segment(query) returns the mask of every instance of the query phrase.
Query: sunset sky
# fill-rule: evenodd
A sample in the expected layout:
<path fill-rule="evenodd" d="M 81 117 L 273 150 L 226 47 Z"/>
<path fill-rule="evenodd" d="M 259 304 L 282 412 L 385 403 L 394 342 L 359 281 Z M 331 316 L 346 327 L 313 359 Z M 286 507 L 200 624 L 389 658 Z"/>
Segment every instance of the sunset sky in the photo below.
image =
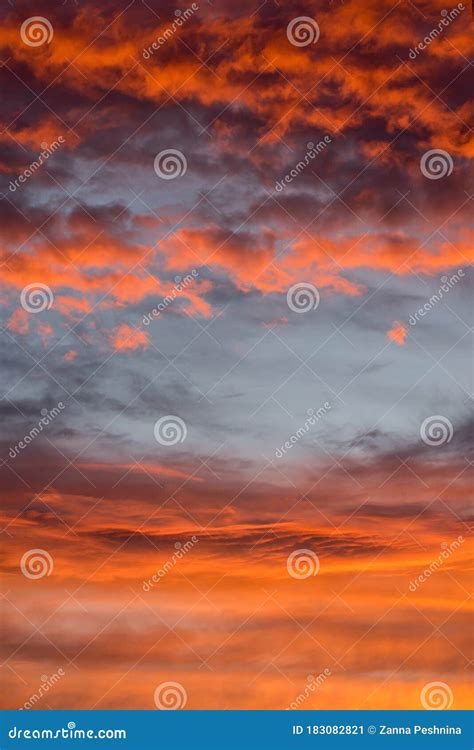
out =
<path fill-rule="evenodd" d="M 472 662 L 472 549 L 468 538 L 472 513 L 472 160 L 474 156 L 472 82 L 472 14 L 470 4 L 376 0 L 301 2 L 212 0 L 179 5 L 151 0 L 3 2 L 0 29 L 3 91 L 0 139 L 1 195 L 1 474 L 3 708 L 22 708 L 54 674 L 61 677 L 33 703 L 35 708 L 162 708 L 156 691 L 173 682 L 188 709 L 286 708 L 303 694 L 302 708 L 421 708 L 423 689 L 439 682 L 445 707 L 469 708 Z M 325 669 L 327 677 L 316 688 L 307 689 Z"/>

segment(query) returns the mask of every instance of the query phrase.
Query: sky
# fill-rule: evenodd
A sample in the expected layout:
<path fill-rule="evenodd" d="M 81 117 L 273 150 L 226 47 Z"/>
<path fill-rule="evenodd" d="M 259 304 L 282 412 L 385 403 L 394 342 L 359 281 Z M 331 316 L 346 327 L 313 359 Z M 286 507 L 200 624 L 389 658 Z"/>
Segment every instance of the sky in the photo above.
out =
<path fill-rule="evenodd" d="M 468 541 L 472 511 L 472 123 L 474 111 L 468 79 L 472 56 L 472 13 L 469 4 L 376 0 L 239 3 L 221 0 L 183 5 L 142 0 L 41 2 L 14 0 L 3 5 L 0 39 L 4 95 L 0 128 L 1 215 L 1 383 L 2 675 L 4 708 L 238 708 L 468 708 L 472 659 L 472 550 Z"/>

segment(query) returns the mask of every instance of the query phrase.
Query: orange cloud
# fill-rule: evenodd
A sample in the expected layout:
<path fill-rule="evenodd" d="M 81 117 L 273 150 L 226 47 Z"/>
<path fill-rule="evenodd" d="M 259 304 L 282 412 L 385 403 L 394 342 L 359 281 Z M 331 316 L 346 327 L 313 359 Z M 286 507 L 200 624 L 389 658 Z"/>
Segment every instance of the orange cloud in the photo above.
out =
<path fill-rule="evenodd" d="M 186 481 L 203 482 L 202 478 L 190 474 L 177 468 L 142 461 L 131 464 L 82 463 L 78 465 L 85 470 L 105 471 L 118 474 L 122 471 L 124 475 L 132 472 L 138 472 L 147 475 L 185 479 Z"/>
<path fill-rule="evenodd" d="M 387 333 L 387 338 L 395 343 L 400 346 L 404 345 L 407 334 L 407 329 L 405 325 L 399 321 L 395 321 L 391 329 Z"/>
<path fill-rule="evenodd" d="M 300 49 L 288 44 L 283 17 L 280 26 L 265 27 L 257 13 L 233 19 L 202 7 L 151 59 L 143 59 L 142 52 L 165 31 L 168 24 L 148 15 L 146 24 L 137 15 L 135 24 L 131 13 L 118 16 L 112 24 L 105 9 L 87 7 L 87 12 L 77 13 L 69 27 L 63 24 L 47 49 L 34 50 L 18 42 L 18 18 L 12 13 L 2 27 L 0 42 L 15 61 L 32 69 L 39 80 L 49 82 L 61 73 L 61 83 L 83 96 L 90 96 L 86 82 L 92 80 L 99 91 L 108 92 L 112 87 L 131 97 L 156 104 L 165 101 L 170 95 L 207 106 L 216 105 L 223 109 L 235 102 L 256 114 L 262 123 L 262 133 L 274 140 L 303 124 L 319 125 L 336 132 L 350 127 L 368 117 L 388 119 L 393 128 L 404 127 L 416 117 L 428 134 L 428 142 L 440 146 L 439 136 L 448 134 L 451 149 L 458 154 L 472 154 L 473 144 L 456 109 L 447 109 L 432 94 L 424 82 L 433 78 L 439 60 L 451 61 L 460 53 L 468 57 L 470 52 L 469 25 L 460 18 L 413 63 L 408 57 L 408 51 L 421 33 L 420 16 L 415 9 L 394 6 L 389 1 L 360 3 L 348 1 L 338 7 L 318 8 L 316 14 L 322 33 L 317 45 Z M 384 62 L 383 55 L 393 51 L 394 39 L 406 55 L 394 74 L 392 60 Z M 200 58 L 214 57 L 211 70 L 185 51 L 195 41 L 197 33 L 200 40 Z M 108 34 L 92 45 L 95 30 L 107 24 Z M 347 50 L 361 42 L 364 54 L 347 56 Z M 345 55 L 344 66 L 334 64 L 340 53 Z M 94 123 L 97 129 L 106 125 L 96 114 Z M 317 66 L 318 90 L 313 92 L 315 66 Z M 326 97 L 335 90 L 339 93 L 338 101 Z M 19 139 L 31 138 L 19 127 Z M 300 96 L 302 91 L 311 91 L 310 98 Z M 267 86 L 271 76 L 279 85 Z M 50 127 L 47 121 L 43 127 L 49 133 Z M 225 55 L 215 53 L 225 47 Z M 375 63 L 367 66 L 367 56 Z"/>
<path fill-rule="evenodd" d="M 12 331 L 24 335 L 29 332 L 29 314 L 25 310 L 21 309 L 17 309 L 11 316 L 7 323 L 7 328 Z"/>
<path fill-rule="evenodd" d="M 308 5 L 322 29 L 318 43 L 302 49 L 289 44 L 285 29 L 293 7 L 264 4 L 254 14 L 225 0 L 216 8 L 205 5 L 147 60 L 141 52 L 168 28 L 166 3 L 158 20 L 145 3 L 132 3 L 124 10 L 87 0 L 62 12 L 46 1 L 44 11 L 54 26 L 53 42 L 35 49 L 21 42 L 19 14 L 12 7 L 0 28 L 6 76 L 12 75 L 3 123 L 2 162 L 8 174 L 18 174 L 43 142 L 64 134 L 67 144 L 30 183 L 2 203 L 1 279 L 7 304 L 18 305 L 19 290 L 34 280 L 49 285 L 55 295 L 51 319 L 64 316 L 65 331 L 89 345 L 104 331 L 104 317 L 155 308 L 168 295 L 174 302 L 168 310 L 211 315 L 211 300 L 226 299 L 228 287 L 268 295 L 285 292 L 294 282 L 309 281 L 329 293 L 362 295 L 364 279 L 389 274 L 441 274 L 472 259 L 472 237 L 461 226 L 468 199 L 463 180 L 474 143 L 469 123 L 474 113 L 461 72 L 473 46 L 465 14 L 412 63 L 406 53 L 431 22 L 412 4 L 373 0 Z M 461 450 L 451 459 L 420 452 L 419 435 L 409 455 L 374 455 L 325 463 L 318 458 L 256 475 L 235 445 L 219 448 L 223 457 L 202 462 L 190 439 L 174 465 L 155 464 L 153 456 L 174 456 L 154 443 L 150 421 L 144 457 L 131 458 L 144 431 L 143 412 L 153 397 L 151 389 L 137 405 L 137 431 L 114 426 L 125 387 L 119 371 L 117 387 L 106 393 L 101 379 L 79 394 L 80 406 L 113 411 L 112 421 L 85 413 L 47 426 L 56 435 L 49 455 L 46 434 L 2 466 L 2 517 L 13 532 L 4 557 L 8 620 L 2 633 L 13 663 L 4 684 L 7 707 L 17 708 L 31 695 L 40 674 L 53 674 L 65 656 L 66 677 L 42 699 L 54 708 L 151 708 L 157 682 L 172 678 L 186 685 L 190 708 L 285 708 L 305 688 L 307 675 L 331 667 L 331 678 L 302 705 L 306 708 L 418 708 L 422 684 L 448 675 L 457 708 L 468 707 L 472 601 L 468 597 L 472 564 L 466 544 L 445 559 L 446 544 L 465 532 L 471 486 Z M 319 131 L 332 133 L 335 146 L 287 191 L 269 196 L 267 188 L 302 156 L 297 149 Z M 181 184 L 153 182 L 152 155 L 169 136 L 170 145 L 190 149 L 188 174 Z M 454 159 L 453 174 L 441 182 L 426 181 L 419 171 L 420 153 L 430 148 L 445 148 Z M 123 322 L 104 332 L 114 350 L 132 353 L 152 346 L 148 332 Z M 27 548 L 47 549 L 54 559 L 54 574 L 33 582 L 22 575 L 19 562 Z M 318 575 L 300 581 L 288 575 L 288 554 L 303 547 L 316 551 L 322 564 Z M 54 328 L 19 309 L 7 321 L 8 330 L 25 335 L 32 324 L 46 346 Z M 194 533 L 200 542 L 168 568 L 158 587 L 145 593 L 142 582 L 164 566 Z M 205 408 L 216 448 L 222 438 L 211 403 L 194 409 L 198 428 Z M 172 275 L 199 268 L 199 277 L 175 296 Z M 392 422 L 384 420 L 366 438 L 383 451 Z M 35 115 L 31 92 L 44 90 L 54 115 Z M 441 556 L 442 564 L 424 585 L 411 592 L 409 583 Z M 37 387 L 37 374 L 28 374 L 14 391 L 32 413 L 26 386 Z M 395 320 L 386 337 L 400 347 L 407 341 L 406 325 Z M 200 187 L 215 175 L 224 181 L 205 201 Z M 280 310 L 257 316 L 269 326 L 287 323 Z M 222 331 L 233 364 L 236 340 L 234 327 Z M 185 400 L 186 386 L 172 378 L 174 400 Z M 238 424 L 229 419 L 231 441 L 240 439 Z M 434 0 L 426 14 L 439 15 L 443 2 Z M 221 373 L 204 348 L 197 356 Z M 213 138 L 193 137 L 200 122 Z M 246 441 L 258 463 L 262 458 L 254 440 Z M 67 445 L 75 446 L 70 467 L 64 459 Z M 69 348 L 63 361 L 73 362 L 78 352 Z M 340 372 L 353 371 L 342 357 Z M 225 398 L 223 414 L 236 402 Z"/>
<path fill-rule="evenodd" d="M 64 295 L 56 295 L 54 302 L 54 309 L 60 312 L 67 317 L 73 317 L 77 316 L 82 317 L 87 313 L 89 313 L 92 309 L 92 304 L 88 299 Z"/>
<path fill-rule="evenodd" d="M 54 329 L 53 329 L 52 325 L 45 323 L 38 323 L 38 333 L 40 337 L 42 345 L 46 348 L 51 337 L 54 333 Z"/>
<path fill-rule="evenodd" d="M 147 332 L 138 330 L 127 324 L 123 323 L 118 326 L 110 337 L 110 342 L 113 348 L 117 351 L 122 351 L 142 349 L 147 349 L 149 345 L 149 338 Z"/>
<path fill-rule="evenodd" d="M 80 462 L 76 468 L 93 476 L 84 495 L 39 488 L 34 507 L 20 514 L 37 480 L 28 458 L 30 488 L 24 487 L 2 504 L 2 517 L 14 532 L 4 555 L 4 577 L 8 595 L 3 636 L 15 672 L 7 670 L 4 706 L 20 707 L 33 691 L 14 672 L 37 681 L 39 670 L 52 675 L 62 664 L 61 653 L 75 660 L 81 671 L 66 668 L 64 680 L 47 692 L 51 708 L 144 708 L 150 705 L 161 674 L 171 674 L 187 689 L 189 708 L 254 708 L 257 695 L 259 708 L 285 708 L 305 689 L 308 674 L 331 673 L 319 690 L 311 691 L 301 708 L 419 708 L 421 688 L 436 675 L 447 675 L 458 709 L 469 705 L 470 693 L 467 677 L 473 604 L 468 595 L 472 557 L 461 509 L 467 509 L 471 488 L 467 472 L 462 483 L 450 484 L 450 504 L 433 502 L 465 462 L 460 454 L 449 462 L 395 461 L 400 471 L 394 472 L 390 457 L 349 463 L 329 474 L 321 467 L 298 466 L 299 476 L 311 470 L 321 483 L 309 495 L 319 506 L 306 502 L 288 513 L 288 486 L 285 478 L 263 485 L 257 501 L 254 487 L 247 487 L 226 518 L 215 516 L 233 494 L 223 472 L 218 483 L 188 482 L 187 470 L 148 461 L 129 463 Z M 54 561 L 53 574 L 33 583 L 22 574 L 19 563 L 27 549 L 47 549 Z M 319 572 L 302 580 L 292 576 L 287 567 L 290 552 L 310 548 L 319 557 Z M 54 643 L 33 637 L 35 625 L 47 621 Z M 351 497 L 346 467 L 363 481 Z M 449 641 L 432 625 L 449 620 Z M 81 628 L 77 628 L 77 611 L 89 612 Z M 184 552 L 184 544 L 194 536 L 199 541 Z M 86 694 L 83 689 L 84 674 L 91 685 Z M 174 478 L 180 490 L 169 495 Z M 408 503 L 398 501 L 410 488 Z M 167 481 L 164 493 L 155 478 Z"/>
<path fill-rule="evenodd" d="M 103 139 L 117 111 L 108 101 L 81 118 L 77 98 L 98 102 L 87 81 L 92 81 L 101 96 L 113 90 L 134 104 L 160 105 L 170 98 L 209 107 L 211 122 L 215 105 L 225 115 L 209 125 L 216 135 L 216 148 L 251 159 L 265 185 L 269 164 L 279 163 L 271 147 L 308 129 L 320 128 L 333 134 L 345 134 L 369 121 L 385 122 L 381 130 L 361 139 L 358 149 L 364 160 L 364 179 L 370 174 L 368 161 L 376 158 L 378 167 L 404 169 L 408 175 L 419 176 L 419 152 L 430 147 L 445 148 L 456 158 L 474 155 L 474 141 L 468 126 L 474 112 L 474 105 L 459 98 L 447 106 L 434 94 L 439 65 L 469 54 L 470 37 L 462 15 L 415 62 L 395 63 L 394 42 L 407 52 L 418 37 L 421 21 L 417 10 L 374 0 L 362 4 L 350 1 L 315 11 L 322 32 L 318 44 L 301 49 L 288 43 L 285 18 L 267 24 L 257 13 L 235 19 L 203 7 L 155 54 L 145 60 L 141 54 L 167 27 L 167 23 L 136 9 L 109 19 L 107 10 L 90 6 L 72 14 L 69 24 L 51 10 L 51 21 L 58 30 L 51 43 L 35 50 L 19 42 L 18 16 L 11 11 L 0 30 L 0 42 L 11 61 L 48 86 L 60 75 L 61 85 L 70 96 L 71 121 L 78 119 L 77 137 L 68 129 L 66 148 L 75 149 L 92 134 Z M 283 291 L 301 278 L 343 294 L 361 294 L 361 286 L 343 276 L 345 271 L 362 267 L 399 273 L 434 273 L 454 265 L 465 265 L 472 257 L 471 240 L 454 225 L 446 242 L 434 235 L 427 246 L 420 245 L 420 226 L 382 233 L 377 223 L 366 233 L 318 232 L 317 238 L 292 234 L 291 212 L 283 211 L 289 225 L 278 229 L 262 226 L 245 236 L 210 224 L 180 228 L 157 249 L 140 235 L 140 230 L 156 231 L 163 219 L 135 214 L 120 231 L 114 231 L 115 211 L 72 210 L 67 217 L 52 217 L 44 231 L 47 238 L 35 237 L 25 254 L 10 256 L 9 247 L 3 246 L 0 259 L 10 261 L 2 270 L 3 283 L 20 289 L 26 280 L 38 278 L 55 289 L 68 285 L 81 296 L 57 295 L 55 306 L 60 313 L 76 319 L 89 312 L 105 292 L 107 298 L 99 302 L 100 309 L 138 302 L 150 295 L 167 295 L 170 284 L 143 271 L 159 259 L 166 270 L 186 270 L 202 262 L 229 275 L 241 290 Z M 65 125 L 49 113 L 34 122 L 15 121 L 4 131 L 3 140 L 31 148 L 56 138 Z M 187 311 L 209 316 L 212 308 L 204 298 L 212 284 L 203 280 L 181 295 Z M 361 187 L 352 207 L 370 223 L 374 189 Z M 268 153 L 238 141 L 244 118 L 252 117 L 259 145 L 268 146 Z M 201 55 L 212 55 L 212 65 L 202 65 L 190 52 L 198 34 Z M 409 154 L 395 136 L 407 130 L 414 145 Z M 24 225 L 12 244 L 29 239 L 30 228 Z M 97 27 L 107 27 L 107 33 L 95 41 Z M 340 51 L 347 55 L 343 66 L 335 63 Z M 350 56 L 345 53 L 358 42 L 357 52 Z M 143 25 L 141 13 L 145 14 L 149 23 Z M 234 117 L 236 105 L 243 116 Z"/>

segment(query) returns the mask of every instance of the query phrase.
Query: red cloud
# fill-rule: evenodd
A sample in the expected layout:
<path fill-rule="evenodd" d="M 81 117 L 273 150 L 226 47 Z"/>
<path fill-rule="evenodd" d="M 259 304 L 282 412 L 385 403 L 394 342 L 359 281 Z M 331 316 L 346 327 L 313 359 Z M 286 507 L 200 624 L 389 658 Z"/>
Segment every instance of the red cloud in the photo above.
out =
<path fill-rule="evenodd" d="M 118 326 L 110 337 L 110 342 L 113 348 L 117 351 L 135 350 L 140 348 L 147 349 L 149 345 L 149 338 L 146 332 L 138 330 L 127 324 L 123 323 Z"/>
<path fill-rule="evenodd" d="M 402 323 L 398 321 L 395 321 L 392 326 L 392 327 L 387 333 L 387 338 L 395 343 L 400 346 L 404 345 L 407 333 L 406 326 Z"/>
<path fill-rule="evenodd" d="M 12 331 L 23 335 L 29 332 L 29 315 L 25 310 L 21 309 L 17 309 L 11 316 L 7 323 L 7 328 Z"/>
<path fill-rule="evenodd" d="M 50 339 L 54 333 L 54 330 L 51 324 L 45 323 L 39 323 L 38 328 L 38 333 L 40 337 L 43 347 L 46 348 Z"/>

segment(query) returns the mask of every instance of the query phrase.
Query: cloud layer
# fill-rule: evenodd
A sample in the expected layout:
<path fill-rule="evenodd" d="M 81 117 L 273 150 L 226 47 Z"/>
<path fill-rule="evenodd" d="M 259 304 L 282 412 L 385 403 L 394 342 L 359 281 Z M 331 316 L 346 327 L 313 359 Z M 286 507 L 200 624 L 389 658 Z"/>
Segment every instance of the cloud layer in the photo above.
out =
<path fill-rule="evenodd" d="M 447 9 L 439 3 L 348 2 L 315 4 L 196 3 L 179 12 L 168 2 L 43 3 L 40 10 L 27 0 L 2 9 L 0 45 L 5 92 L 0 139 L 1 211 L 0 271 L 2 370 L 0 410 L 7 430 L 0 443 L 2 508 L 6 709 L 21 707 L 59 667 L 64 674 L 35 708 L 152 708 L 156 685 L 170 679 L 185 686 L 189 708 L 286 708 L 304 692 L 310 675 L 331 674 L 302 704 L 303 708 L 419 708 L 422 686 L 439 679 L 449 683 L 457 708 L 468 707 L 470 655 L 469 534 L 473 423 L 470 333 L 472 326 L 472 103 L 467 85 L 472 44 L 466 8 Z M 295 576 L 290 561 L 301 552 L 316 574 Z M 45 20 L 36 33 L 27 25 L 40 11 Z M 313 21 L 298 32 L 301 15 Z M 33 551 L 40 569 L 26 562 Z"/>

